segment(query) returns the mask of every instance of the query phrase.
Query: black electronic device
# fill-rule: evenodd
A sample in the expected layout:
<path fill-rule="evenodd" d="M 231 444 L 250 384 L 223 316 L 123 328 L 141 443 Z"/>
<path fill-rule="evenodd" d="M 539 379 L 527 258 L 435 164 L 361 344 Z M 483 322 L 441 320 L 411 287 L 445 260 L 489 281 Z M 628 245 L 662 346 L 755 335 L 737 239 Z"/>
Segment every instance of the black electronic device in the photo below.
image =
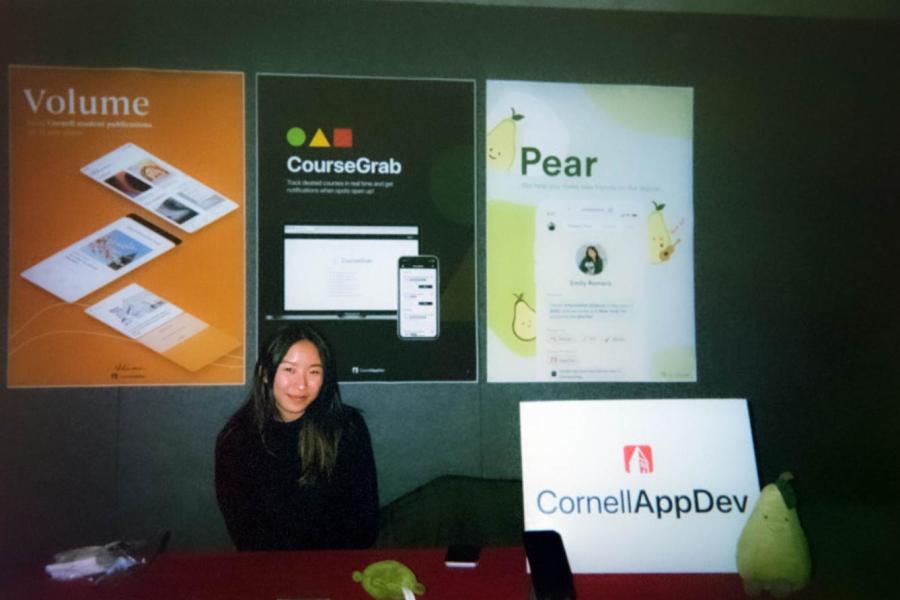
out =
<path fill-rule="evenodd" d="M 523 541 L 531 573 L 532 587 L 531 596 L 532 600 L 575 600 L 576 596 L 572 574 L 562 539 L 558 532 L 551 530 L 533 530 L 523 532 Z"/>
<path fill-rule="evenodd" d="M 457 568 L 473 568 L 477 566 L 480 556 L 480 547 L 475 545 L 463 545 L 455 544 L 449 546 L 444 559 L 446 566 Z"/>

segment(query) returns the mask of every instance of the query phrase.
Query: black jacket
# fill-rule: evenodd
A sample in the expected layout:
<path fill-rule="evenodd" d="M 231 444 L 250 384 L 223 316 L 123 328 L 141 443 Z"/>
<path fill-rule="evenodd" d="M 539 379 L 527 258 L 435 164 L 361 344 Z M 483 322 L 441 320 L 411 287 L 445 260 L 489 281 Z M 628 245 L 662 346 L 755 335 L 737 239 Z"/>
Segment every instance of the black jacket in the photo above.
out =
<path fill-rule="evenodd" d="M 299 431 L 304 425 L 304 418 L 288 423 L 272 421 L 264 428 L 262 437 L 246 407 L 235 415 L 218 436 L 215 455 L 215 478 L 217 499 L 230 535 L 238 550 L 289 550 L 369 547 L 375 541 L 378 525 L 378 493 L 374 459 L 369 432 L 360 412 L 345 406 L 347 414 L 332 475 L 313 484 L 298 485 L 301 473 L 297 447 Z"/>

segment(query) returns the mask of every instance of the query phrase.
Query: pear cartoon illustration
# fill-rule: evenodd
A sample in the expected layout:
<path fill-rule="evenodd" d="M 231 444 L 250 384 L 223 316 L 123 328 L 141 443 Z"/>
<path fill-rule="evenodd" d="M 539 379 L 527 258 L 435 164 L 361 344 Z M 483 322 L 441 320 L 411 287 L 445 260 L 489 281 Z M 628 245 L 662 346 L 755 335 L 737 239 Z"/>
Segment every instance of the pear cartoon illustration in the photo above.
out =
<path fill-rule="evenodd" d="M 766 485 L 762 490 L 754 508 L 738 540 L 736 558 L 738 571 L 743 580 L 745 592 L 754 595 L 766 590 L 778 597 L 785 596 L 804 587 L 810 578 L 811 564 L 808 545 L 797 514 L 795 496 L 789 481 L 794 477 L 788 472 L 781 474 L 775 483 Z"/>
<path fill-rule="evenodd" d="M 653 264 L 659 264 L 669 260 L 674 252 L 676 246 L 680 243 L 680 239 L 673 243 L 662 212 L 666 204 L 659 204 L 653 201 L 654 209 L 650 214 L 647 221 L 648 231 L 648 247 L 650 262 Z"/>
<path fill-rule="evenodd" d="M 513 321 L 512 326 L 513 334 L 520 340 L 528 342 L 536 339 L 536 314 L 534 310 L 523 298 L 524 294 L 513 294 L 516 299 L 513 309 Z"/>
<path fill-rule="evenodd" d="M 523 115 L 519 114 L 512 108 L 512 115 L 502 120 L 488 133 L 486 142 L 487 148 L 487 165 L 493 168 L 503 170 L 509 170 L 513 165 L 516 149 L 516 142 L 517 122 L 523 119 Z"/>

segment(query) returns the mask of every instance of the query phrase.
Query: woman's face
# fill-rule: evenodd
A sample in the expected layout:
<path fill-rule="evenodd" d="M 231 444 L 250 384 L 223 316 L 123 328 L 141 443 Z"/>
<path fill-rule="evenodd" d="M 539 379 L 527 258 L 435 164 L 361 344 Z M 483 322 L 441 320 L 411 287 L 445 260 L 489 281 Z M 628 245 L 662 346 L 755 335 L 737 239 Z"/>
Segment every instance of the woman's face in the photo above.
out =
<path fill-rule="evenodd" d="M 596 249 L 592 247 L 588 247 L 587 252 L 588 256 L 593 260 L 596 260 L 598 256 L 598 253 Z"/>
<path fill-rule="evenodd" d="M 162 176 L 168 173 L 160 167 L 156 165 L 148 165 L 143 168 L 142 173 L 147 180 L 153 181 Z"/>
<path fill-rule="evenodd" d="M 324 366 L 318 351 L 314 344 L 308 340 L 301 340 L 291 346 L 276 369 L 272 389 L 277 409 L 284 422 L 294 421 L 302 416 L 307 408 L 317 397 L 324 381 Z"/>

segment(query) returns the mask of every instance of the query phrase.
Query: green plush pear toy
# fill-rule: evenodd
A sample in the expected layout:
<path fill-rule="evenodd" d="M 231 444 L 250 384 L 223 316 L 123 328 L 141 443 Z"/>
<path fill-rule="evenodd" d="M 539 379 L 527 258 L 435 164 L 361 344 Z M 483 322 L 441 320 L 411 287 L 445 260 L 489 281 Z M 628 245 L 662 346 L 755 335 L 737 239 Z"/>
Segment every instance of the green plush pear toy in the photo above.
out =
<path fill-rule="evenodd" d="M 796 511 L 796 498 L 789 481 L 794 478 L 790 472 L 781 473 L 777 482 L 764 486 L 754 508 L 738 540 L 736 556 L 738 572 L 742 578 L 745 592 L 750 595 L 755 595 L 768 590 L 774 597 L 783 597 L 803 588 L 809 581 L 811 570 L 811 562 L 808 545 Z"/>
<path fill-rule="evenodd" d="M 394 560 L 382 560 L 369 565 L 361 572 L 356 570 L 352 574 L 353 580 L 361 584 L 367 593 L 376 600 L 401 600 L 425 593 L 425 586 L 417 580 L 415 575 L 406 565 Z"/>

